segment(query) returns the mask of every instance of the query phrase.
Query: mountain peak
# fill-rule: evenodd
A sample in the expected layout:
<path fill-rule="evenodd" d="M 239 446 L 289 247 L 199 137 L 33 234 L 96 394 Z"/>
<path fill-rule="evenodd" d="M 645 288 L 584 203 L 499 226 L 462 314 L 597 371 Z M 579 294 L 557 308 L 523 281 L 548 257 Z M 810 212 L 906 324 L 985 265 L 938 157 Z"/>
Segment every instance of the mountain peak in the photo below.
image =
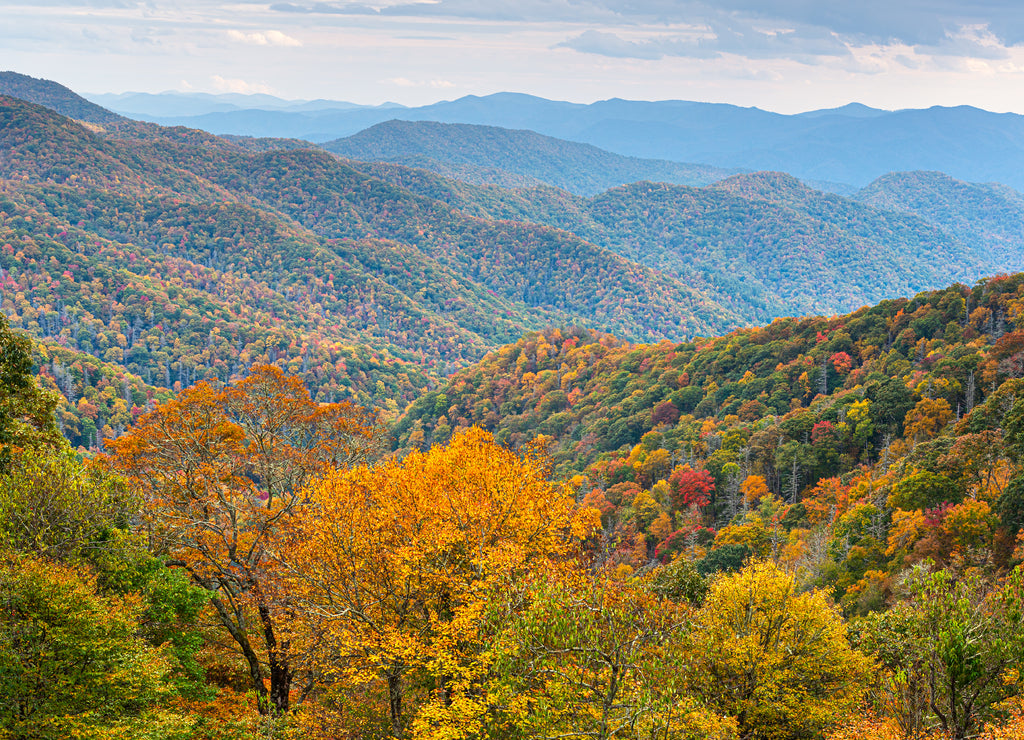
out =
<path fill-rule="evenodd" d="M 715 189 L 723 190 L 742 197 L 759 199 L 768 198 L 776 198 L 782 193 L 788 193 L 802 192 L 809 190 L 799 179 L 787 173 L 774 171 L 760 171 L 734 175 L 709 186 Z"/>
<path fill-rule="evenodd" d="M 808 118 L 815 118 L 829 116 L 843 116 L 853 118 L 872 118 L 882 116 L 892 112 L 885 110 L 870 107 L 861 103 L 852 102 L 845 105 L 834 108 L 809 111 L 799 114 L 799 117 Z"/>

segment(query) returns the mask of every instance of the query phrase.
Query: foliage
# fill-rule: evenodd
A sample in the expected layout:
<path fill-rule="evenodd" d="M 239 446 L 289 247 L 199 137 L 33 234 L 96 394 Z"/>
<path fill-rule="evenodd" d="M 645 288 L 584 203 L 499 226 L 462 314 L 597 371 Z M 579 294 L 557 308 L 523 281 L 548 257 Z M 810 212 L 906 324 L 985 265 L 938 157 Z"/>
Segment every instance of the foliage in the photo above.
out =
<path fill-rule="evenodd" d="M 22 449 L 42 445 L 55 445 L 58 439 L 53 414 L 56 398 L 40 389 L 34 381 L 32 373 L 31 344 L 27 337 L 12 331 L 5 317 L 0 312 L 0 474 L 10 467 L 12 454 Z"/>
<path fill-rule="evenodd" d="M 855 708 L 863 696 L 870 667 L 869 661 L 849 646 L 841 618 L 822 592 L 798 593 L 795 580 L 770 562 L 755 562 L 736 574 L 723 576 L 714 582 L 704 605 L 698 614 L 692 639 L 699 649 L 690 668 L 695 689 L 714 708 L 737 719 L 741 738 L 810 738 Z"/>
<path fill-rule="evenodd" d="M 1024 658 L 1024 641 L 1021 630 L 1024 613 L 1024 590 L 1020 568 L 1013 572 L 1000 587 L 990 588 L 976 572 L 956 576 L 947 570 L 930 572 L 919 566 L 908 574 L 908 598 L 882 614 L 873 615 L 865 624 L 863 645 L 878 658 L 883 667 L 883 689 L 901 729 L 909 735 L 935 723 L 954 740 L 971 737 L 983 719 L 991 718 L 991 707 L 1016 693 L 1016 686 L 1006 680 L 1006 671 L 1016 671 Z"/>
<path fill-rule="evenodd" d="M 218 390 L 203 382 L 139 419 L 138 427 L 111 443 L 111 467 L 124 473 L 144 497 L 150 546 L 189 572 L 196 584 L 211 592 L 218 619 L 242 653 L 263 713 L 288 711 L 296 660 L 289 635 L 290 598 L 278 594 L 276 575 L 270 564 L 272 550 L 277 547 L 297 511 L 306 504 L 302 487 L 312 478 L 333 469 L 372 459 L 379 449 L 379 430 L 370 416 L 348 404 L 315 404 L 299 379 L 287 377 L 276 367 L 264 366 L 237 384 Z"/>
<path fill-rule="evenodd" d="M 114 387 L 127 406 L 116 421 L 91 393 L 87 355 L 125 370 L 130 384 L 168 391 L 206 379 L 227 382 L 264 363 L 303 373 L 316 399 L 329 402 L 346 398 L 396 412 L 435 376 L 480 358 L 487 349 L 547 324 L 586 322 L 637 338 L 682 337 L 738 325 L 740 318 L 682 283 L 554 228 L 481 220 L 354 170 L 321 150 L 256 151 L 201 132 L 124 122 L 108 131 L 92 131 L 35 105 L 3 97 L 0 137 L 6 156 L 0 172 L 0 306 L 14 324 L 67 355 L 53 371 L 55 387 L 66 396 L 69 434 L 77 445 L 99 447 L 97 431 L 114 437 L 129 426 L 134 404 L 144 411 L 149 398 Z M 100 412 L 77 408 L 82 397 Z"/>
<path fill-rule="evenodd" d="M 462 721 L 476 721 L 480 672 L 486 670 L 488 655 L 476 653 L 483 639 L 481 616 L 489 600 L 528 574 L 557 568 L 593 526 L 593 511 L 574 512 L 573 500 L 548 480 L 544 460 L 533 455 L 521 457 L 494 444 L 490 436 L 476 429 L 457 434 L 447 446 L 410 454 L 400 462 L 388 461 L 378 468 L 358 467 L 329 476 L 311 486 L 308 494 L 314 506 L 304 510 L 285 558 L 292 574 L 291 588 L 325 644 L 318 659 L 324 671 L 363 691 L 382 686 L 391 736 L 404 737 L 427 698 L 415 694 L 418 686 L 430 691 L 441 708 L 455 706 L 463 711 Z"/>
<path fill-rule="evenodd" d="M 68 449 L 64 449 L 44 455 L 18 455 L 8 473 L 0 476 L 0 538 L 7 547 L 53 559 L 70 560 L 80 556 L 86 557 L 110 543 L 118 530 L 128 529 L 137 515 L 139 502 L 120 482 L 102 474 L 100 470 L 83 466 Z"/>
<path fill-rule="evenodd" d="M 131 596 L 104 596 L 96 593 L 94 582 L 67 566 L 33 558 L 8 555 L 0 565 L 0 689 L 6 698 L 0 710 L 0 727 L 6 737 L 59 738 L 78 736 L 121 738 L 176 738 L 186 736 L 188 720 L 161 706 L 172 692 L 167 680 L 172 664 L 163 650 L 148 645 L 135 631 L 144 604 Z"/>
<path fill-rule="evenodd" d="M 492 696 L 507 709 L 518 731 L 530 738 L 594 738 L 601 739 L 641 737 L 729 737 L 731 725 L 692 701 L 679 677 L 690 657 L 682 648 L 691 617 L 687 606 L 654 599 L 649 592 L 598 578 L 579 577 L 533 585 L 524 596 L 527 605 L 516 615 L 501 615 L 505 623 L 498 640 L 510 647 L 498 656 L 495 668 L 498 678 Z"/>

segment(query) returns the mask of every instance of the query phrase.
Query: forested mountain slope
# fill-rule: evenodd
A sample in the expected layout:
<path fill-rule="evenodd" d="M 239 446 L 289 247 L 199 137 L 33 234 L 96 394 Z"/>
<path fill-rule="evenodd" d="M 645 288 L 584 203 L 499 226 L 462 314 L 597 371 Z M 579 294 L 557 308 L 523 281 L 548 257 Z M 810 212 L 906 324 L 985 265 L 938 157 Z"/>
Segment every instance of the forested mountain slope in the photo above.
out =
<path fill-rule="evenodd" d="M 113 126 L 109 134 L 91 131 L 42 107 L 12 98 L 0 98 L 0 176 L 3 187 L 0 257 L 3 308 L 14 324 L 49 342 L 114 363 L 153 386 L 186 385 L 208 376 L 225 380 L 257 362 L 275 362 L 303 370 L 319 398 L 349 397 L 398 409 L 423 386 L 427 374 L 446 373 L 530 328 L 579 322 L 637 338 L 679 337 L 715 333 L 744 320 L 674 279 L 624 259 L 567 233 L 541 226 L 495 222 L 462 215 L 446 205 L 353 170 L 322 150 L 252 151 L 202 132 L 133 123 Z M 89 384 L 80 370 L 75 378 L 80 392 Z M 102 431 L 110 416 L 95 419 Z"/>
<path fill-rule="evenodd" d="M 231 740 L 292 736 L 435 740 L 465 735 L 468 720 L 487 737 L 610 737 L 619 734 L 713 740 L 1016 739 L 1024 728 L 1022 601 L 1024 597 L 1024 401 L 1020 400 L 1022 331 L 1009 331 L 1003 311 L 1019 318 L 1024 275 L 871 307 L 838 322 L 784 320 L 697 346 L 630 346 L 585 330 L 530 335 L 486 360 L 492 375 L 465 374 L 423 401 L 433 417 L 446 403 L 458 430 L 436 417 L 429 450 L 383 459 L 378 421 L 356 406 L 314 402 L 301 378 L 266 365 L 223 386 L 200 383 L 159 404 L 93 460 L 82 460 L 58 435 L 51 415 L 57 399 L 33 382 L 30 342 L 0 322 L 0 577 L 5 603 L 0 626 L 18 638 L 0 641 L 5 694 L 30 711 L 0 713 L 0 730 L 15 736 L 108 736 Z M 494 437 L 455 415 L 490 401 L 470 398 L 467 380 L 492 394 L 512 423 Z M 607 430 L 595 421 L 605 398 L 619 402 L 605 411 L 642 416 L 639 441 L 616 448 L 605 432 L 635 436 L 622 414 Z M 690 413 L 680 412 L 672 386 L 707 391 Z M 553 476 L 547 451 L 564 464 L 567 437 L 581 454 Z M 586 434 L 563 433 L 564 417 L 576 411 Z M 421 425 L 407 437 L 414 448 L 428 443 Z M 952 413 L 961 377 L 967 408 Z M 892 699 L 907 686 L 911 700 Z"/>
<path fill-rule="evenodd" d="M 6 95 L 42 105 L 70 118 L 95 124 L 111 124 L 126 121 L 123 117 L 83 98 L 62 85 L 49 80 L 35 78 L 10 71 L 2 71 L 0 75 L 0 95 Z"/>
<path fill-rule="evenodd" d="M 447 740 L 454 738 L 670 738 L 694 740 L 1020 740 L 1024 725 L 1024 272 L 956 283 L 832 316 L 749 321 L 821 294 L 833 306 L 880 289 L 977 270 L 1010 251 L 949 236 L 960 204 L 981 208 L 1013 194 L 912 175 L 878 187 L 925 218 L 821 194 L 780 173 L 751 173 L 698 189 L 640 181 L 587 199 L 550 187 L 513 190 L 464 184 L 396 165 L 350 162 L 292 140 L 229 141 L 202 132 L 127 121 L 83 125 L 32 103 L 0 96 L 0 602 L 0 736 L 217 740 L 252 738 Z M 1012 215 L 981 226 L 1012 241 Z"/>
<path fill-rule="evenodd" d="M 735 170 L 723 170 L 708 166 L 622 156 L 585 144 L 557 139 L 528 131 L 486 126 L 393 120 L 378 124 L 349 137 L 324 143 L 324 148 L 343 157 L 360 160 L 385 162 L 429 169 L 446 176 L 472 183 L 515 187 L 548 184 L 579 195 L 592 195 L 613 187 L 642 180 L 648 180 L 696 186 L 705 185 L 735 174 Z"/>
<path fill-rule="evenodd" d="M 702 188 L 643 182 L 615 188 L 586 199 L 549 187 L 510 190 L 451 182 L 430 173 L 381 164 L 364 166 L 367 171 L 476 215 L 550 225 L 573 232 L 627 258 L 676 275 L 753 322 L 785 315 L 841 313 L 888 296 L 905 295 L 958 280 L 972 282 L 986 273 L 1004 272 L 1024 260 L 1024 241 L 1012 246 L 1009 240 L 998 256 L 977 240 L 965 242 L 919 215 L 877 207 L 809 188 L 790 176 L 779 173 L 740 174 Z"/>
<path fill-rule="evenodd" d="M 856 200 L 879 208 L 911 213 L 929 221 L 978 251 L 992 266 L 993 270 L 1015 271 L 1024 268 L 1024 195 L 1000 183 L 967 183 L 940 172 L 892 172 L 880 178 L 853 196 Z"/>
<path fill-rule="evenodd" d="M 415 402 L 396 426 L 400 446 L 416 448 L 443 441 L 464 426 L 479 425 L 513 447 L 541 437 L 561 474 L 574 479 L 580 497 L 602 510 L 609 558 L 632 568 L 682 551 L 703 559 L 704 572 L 736 567 L 748 555 L 789 559 L 829 587 L 851 614 L 876 609 L 898 593 L 898 573 L 929 558 L 936 567 L 999 569 L 1024 559 L 1024 478 L 1021 473 L 1024 372 L 1024 275 L 1016 274 L 889 301 L 835 318 L 779 319 L 766 326 L 700 342 L 636 345 L 584 330 L 547 330 L 492 353 Z"/>
<path fill-rule="evenodd" d="M 879 299 L 995 272 L 990 258 L 918 217 L 881 210 L 804 187 L 792 177 L 762 173 L 737 176 L 704 188 L 638 182 L 584 199 L 554 188 L 511 190 L 455 182 L 397 165 L 346 162 L 296 141 L 252 140 L 236 143 L 198 131 L 119 120 L 93 131 L 39 106 L 4 97 L 0 109 L 0 173 L 4 190 L 2 231 L 3 311 L 45 343 L 94 356 L 154 390 L 213 376 L 225 381 L 258 361 L 273 362 L 303 371 L 316 396 L 324 399 L 351 397 L 397 411 L 435 376 L 444 375 L 534 328 L 579 325 L 637 342 L 709 336 L 784 314 L 837 313 Z M 92 432 L 71 397 L 67 425 L 94 442 L 113 414 L 109 397 Z M 70 358 L 81 389 L 88 387 L 84 359 Z"/>

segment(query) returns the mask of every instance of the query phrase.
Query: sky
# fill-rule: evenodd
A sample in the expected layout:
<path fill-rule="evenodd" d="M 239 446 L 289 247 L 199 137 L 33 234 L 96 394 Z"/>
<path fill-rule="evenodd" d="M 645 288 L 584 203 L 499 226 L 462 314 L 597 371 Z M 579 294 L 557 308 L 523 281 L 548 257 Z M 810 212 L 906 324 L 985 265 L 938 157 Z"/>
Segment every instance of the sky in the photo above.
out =
<path fill-rule="evenodd" d="M 885 109 L 972 105 L 994 111 L 1024 113 L 1024 4 L 1019 0 L 729 0 L 369 0 L 286 0 L 267 2 L 197 0 L 0 0 L 0 68 L 54 80 L 83 93 L 166 91 L 267 93 L 290 99 L 326 98 L 370 105 L 391 101 L 411 106 L 505 90 L 582 103 L 616 97 L 638 100 L 678 99 L 728 103 L 790 113 L 858 102 Z"/>

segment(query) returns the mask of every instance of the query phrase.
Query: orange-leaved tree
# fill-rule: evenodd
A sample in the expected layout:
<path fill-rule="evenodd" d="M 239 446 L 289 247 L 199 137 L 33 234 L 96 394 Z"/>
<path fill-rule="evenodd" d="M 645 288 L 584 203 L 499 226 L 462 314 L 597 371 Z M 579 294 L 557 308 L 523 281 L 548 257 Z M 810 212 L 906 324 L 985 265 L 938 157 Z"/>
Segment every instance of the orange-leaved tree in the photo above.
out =
<path fill-rule="evenodd" d="M 455 711 L 469 724 L 486 711 L 478 683 L 488 669 L 484 615 L 490 601 L 518 580 L 557 568 L 578 554 L 578 543 L 600 523 L 597 510 L 577 510 L 565 487 L 549 482 L 547 464 L 539 454 L 519 455 L 494 443 L 492 436 L 476 428 L 458 433 L 447 446 L 409 454 L 402 462 L 390 461 L 377 468 L 360 466 L 314 482 L 308 492 L 314 505 L 304 511 L 288 551 L 295 597 L 301 601 L 304 614 L 318 616 L 318 630 L 325 638 L 324 668 L 337 675 L 346 695 L 379 693 L 386 707 L 380 710 L 393 737 L 407 734 L 414 714 L 426 728 Z M 415 689 L 427 697 L 418 713 L 410 706 Z"/>
<path fill-rule="evenodd" d="M 196 583 L 213 593 L 211 601 L 218 618 L 245 659 L 261 713 L 270 714 L 288 711 L 296 666 L 288 625 L 293 617 L 289 600 L 282 590 L 271 552 L 305 502 L 302 489 L 309 480 L 336 468 L 373 460 L 381 451 L 382 433 L 371 415 L 347 403 L 321 404 L 312 401 L 302 381 L 271 366 L 258 366 L 248 378 L 221 389 L 202 382 L 140 418 L 134 429 L 110 443 L 110 462 L 145 498 L 146 525 L 153 550 L 168 557 L 170 563 L 187 569 Z"/>

